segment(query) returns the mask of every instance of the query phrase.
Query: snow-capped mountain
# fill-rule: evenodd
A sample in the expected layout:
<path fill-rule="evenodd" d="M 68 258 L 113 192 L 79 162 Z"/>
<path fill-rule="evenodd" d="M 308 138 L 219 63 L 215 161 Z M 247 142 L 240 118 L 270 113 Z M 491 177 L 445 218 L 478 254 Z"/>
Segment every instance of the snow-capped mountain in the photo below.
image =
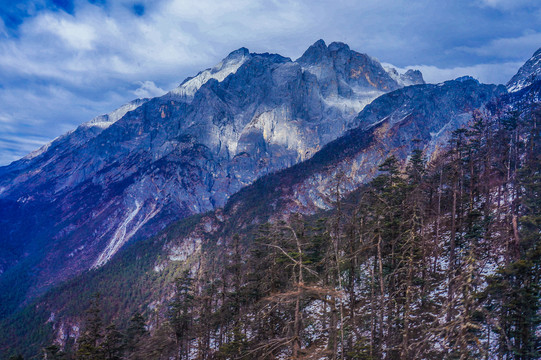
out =
<path fill-rule="evenodd" d="M 353 51 L 343 43 L 326 44 L 321 40 L 313 45 L 296 61 L 274 54 L 254 54 L 243 48 L 233 52 L 212 69 L 205 70 L 162 97 L 134 101 L 107 115 L 98 117 L 56 140 L 39 151 L 0 169 L 0 272 L 28 271 L 29 266 L 40 269 L 29 285 L 27 296 L 87 269 L 103 265 L 127 242 L 153 234 L 175 220 L 223 206 L 230 195 L 264 175 L 290 166 L 309 158 L 326 144 L 356 125 L 356 115 L 376 97 L 401 87 L 403 83 L 390 76 L 380 63 L 369 56 Z M 422 83 L 422 76 L 416 72 L 415 83 Z"/>
<path fill-rule="evenodd" d="M 218 276 L 214 257 L 227 254 L 227 244 L 235 234 L 300 213 L 312 215 L 334 207 L 337 191 L 353 194 L 378 174 L 378 166 L 391 155 L 404 162 L 416 148 L 433 157 L 456 130 L 468 124 L 476 111 L 502 113 L 507 109 L 539 98 L 541 82 L 536 78 L 541 62 L 530 59 L 513 79 L 508 86 L 483 84 L 467 76 L 435 85 L 425 84 L 419 71 L 410 70 L 403 75 L 391 68 L 383 68 L 377 60 L 351 50 L 346 44 L 317 41 L 296 62 L 276 54 L 254 54 L 243 48 L 232 53 L 219 64 L 184 81 L 180 86 L 162 97 L 135 101 L 110 114 L 95 119 L 52 142 L 49 146 L 0 170 L 0 303 L 0 316 L 9 320 L 1 327 L 15 333 L 17 321 L 35 313 L 34 323 L 45 324 L 57 344 L 65 345 L 80 334 L 80 319 L 74 309 L 79 289 L 114 289 L 117 316 L 123 318 L 142 308 L 158 316 L 172 290 L 170 280 L 186 267 Z M 79 274 L 25 308 L 25 301 Z M 124 250 L 126 243 L 145 239 Z M 6 348 L 10 340 L 7 336 L 0 344 Z M 33 335 L 43 330 L 35 325 Z"/>

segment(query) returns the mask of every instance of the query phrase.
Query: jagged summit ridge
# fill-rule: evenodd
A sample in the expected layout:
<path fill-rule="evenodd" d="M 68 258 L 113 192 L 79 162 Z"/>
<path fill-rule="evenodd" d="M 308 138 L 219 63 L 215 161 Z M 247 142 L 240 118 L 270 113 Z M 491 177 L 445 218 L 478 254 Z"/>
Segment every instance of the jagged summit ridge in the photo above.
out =
<path fill-rule="evenodd" d="M 236 72 L 241 65 L 251 58 L 251 54 L 247 48 L 243 47 L 232 52 L 218 64 L 213 67 L 200 72 L 196 76 L 187 78 L 176 88 L 170 91 L 170 94 L 178 95 L 184 97 L 188 100 L 192 99 L 194 95 L 201 86 L 211 79 L 215 79 L 221 82 L 229 75 Z"/>
<path fill-rule="evenodd" d="M 389 74 L 377 60 L 367 55 L 352 51 L 348 45 L 340 42 L 334 42 L 327 46 L 323 40 L 319 40 L 306 50 L 304 54 L 296 61 L 306 70 L 315 74 L 320 80 L 325 79 L 329 68 L 335 68 L 338 75 L 337 79 L 328 79 L 332 81 L 346 82 L 350 87 L 358 92 L 362 89 L 368 89 L 382 91 L 391 91 L 403 86 L 404 80 L 408 79 L 412 83 L 424 83 L 422 76 L 419 71 L 402 74 L 403 79 L 396 69 L 392 69 L 392 74 Z"/>
<path fill-rule="evenodd" d="M 403 87 L 406 86 L 425 84 L 422 73 L 418 70 L 409 69 L 403 74 L 399 73 L 395 68 L 391 67 L 384 67 L 385 71 L 389 74 L 390 77 Z"/>

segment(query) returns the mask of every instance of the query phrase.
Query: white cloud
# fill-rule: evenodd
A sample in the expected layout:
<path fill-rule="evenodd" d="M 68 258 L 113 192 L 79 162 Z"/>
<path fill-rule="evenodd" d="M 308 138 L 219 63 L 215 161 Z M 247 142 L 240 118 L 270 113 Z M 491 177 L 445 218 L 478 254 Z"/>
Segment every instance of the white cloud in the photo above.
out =
<path fill-rule="evenodd" d="M 90 24 L 77 22 L 75 18 L 70 19 L 68 15 L 61 17 L 51 14 L 47 14 L 37 18 L 36 25 L 38 27 L 43 31 L 47 31 L 66 42 L 68 46 L 76 50 L 93 50 L 96 37 L 96 32 L 94 27 Z"/>
<path fill-rule="evenodd" d="M 470 66 L 447 68 L 441 68 L 429 65 L 420 65 L 408 66 L 404 68 L 397 68 L 400 72 L 404 72 L 410 69 L 417 69 L 422 72 L 424 80 L 428 83 L 440 83 L 448 80 L 452 80 L 464 76 L 471 76 L 482 83 L 493 84 L 506 84 L 522 65 L 522 62 L 504 62 L 506 63 L 486 64 L 479 64 Z M 385 64 L 394 67 L 392 64 Z"/>
<path fill-rule="evenodd" d="M 292 1 L 283 2 L 284 7 L 277 5 L 269 8 L 266 1 L 238 0 L 231 2 L 169 0 L 155 3 L 152 10 L 142 17 L 133 15 L 128 6 L 113 6 L 107 10 L 81 1 L 75 2 L 76 10 L 73 15 L 62 12 L 44 11 L 20 25 L 19 36 L 0 40 L 0 65 L 13 76 L 38 78 L 59 82 L 71 87 L 103 87 L 113 80 L 131 83 L 151 78 L 156 82 L 172 85 L 206 67 L 212 66 L 229 52 L 248 43 L 258 43 L 260 48 L 269 50 L 261 40 L 266 37 L 277 36 L 289 37 L 295 30 L 304 26 L 302 12 L 307 9 Z"/>
<path fill-rule="evenodd" d="M 524 7 L 535 6 L 535 1 L 529 0 L 478 0 L 478 4 L 483 7 L 487 7 L 494 8 L 500 10 L 506 11 Z"/>
<path fill-rule="evenodd" d="M 160 96 L 166 93 L 166 91 L 159 87 L 152 81 L 146 81 L 142 82 L 137 82 L 141 86 L 133 92 L 139 98 L 150 98 Z"/>
<path fill-rule="evenodd" d="M 541 32 L 531 30 L 518 37 L 502 38 L 497 38 L 492 40 L 486 44 L 476 47 L 456 47 L 457 50 L 482 56 L 489 57 L 511 58 L 524 57 L 525 60 L 529 58 L 541 45 Z"/>

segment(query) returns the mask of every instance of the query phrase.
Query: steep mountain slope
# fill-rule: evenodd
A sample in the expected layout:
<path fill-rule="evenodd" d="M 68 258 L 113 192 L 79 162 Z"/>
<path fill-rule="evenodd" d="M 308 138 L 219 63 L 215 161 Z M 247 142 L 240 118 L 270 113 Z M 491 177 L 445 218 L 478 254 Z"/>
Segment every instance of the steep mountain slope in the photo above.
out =
<path fill-rule="evenodd" d="M 128 241 L 151 235 L 177 219 L 223 206 L 230 195 L 264 175 L 288 167 L 305 159 L 352 127 L 357 113 L 377 96 L 402 86 L 373 58 L 350 50 L 346 44 L 332 43 L 327 47 L 323 41 L 318 41 L 296 62 L 275 54 L 252 54 L 243 48 L 232 53 L 218 65 L 184 81 L 178 88 L 159 98 L 137 101 L 107 116 L 95 119 L 37 152 L 0 170 L 0 292 L 6 306 L 2 310 L 7 313 L 23 299 L 89 268 L 102 266 Z M 420 74 L 412 76 L 406 75 L 413 82 L 423 82 Z M 15 281 L 20 284 L 15 291 L 10 291 Z"/>
<path fill-rule="evenodd" d="M 77 336 L 81 314 L 92 291 L 104 291 L 104 302 L 113 304 L 119 299 L 125 299 L 126 308 L 114 307 L 115 316 L 122 317 L 136 309 L 146 312 L 160 307 L 171 291 L 170 282 L 183 268 L 195 266 L 206 256 L 217 256 L 226 249 L 219 248 L 236 233 L 248 234 L 264 222 L 298 212 L 309 214 L 331 208 L 332 190 L 338 175 L 344 189 L 351 191 L 365 183 L 377 173 L 377 166 L 392 153 L 400 159 L 405 159 L 415 147 L 430 153 L 445 141 L 451 132 L 471 120 L 471 112 L 507 93 L 503 86 L 485 85 L 466 79 L 461 81 L 450 81 L 437 85 L 419 85 L 397 90 L 382 96 L 370 104 L 351 122 L 358 126 L 324 147 L 308 160 L 273 174 L 266 175 L 235 194 L 226 204 L 224 209 L 183 221 L 169 228 L 159 236 L 131 247 L 102 268 L 69 282 L 40 300 L 38 310 L 40 322 L 47 320 L 59 342 L 64 343 L 72 336 Z M 217 246 L 216 254 L 208 250 Z M 132 296 L 126 298 L 125 291 L 129 291 Z"/>
<path fill-rule="evenodd" d="M 540 80 L 541 80 L 541 47 L 533 54 L 531 58 L 527 61 L 511 79 L 506 85 L 509 92 L 515 92 L 523 89 L 527 87 Z"/>
<path fill-rule="evenodd" d="M 482 110 L 491 101 L 507 93 L 503 86 L 479 84 L 475 79 L 466 81 L 449 81 L 436 85 L 420 85 L 403 88 L 380 97 L 370 104 L 356 117 L 355 122 L 358 126 L 326 146 L 309 160 L 281 172 L 264 177 L 253 185 L 242 190 L 231 198 L 226 207 L 240 214 L 248 212 L 245 203 L 236 203 L 237 197 L 247 196 L 252 199 L 257 196 L 246 195 L 254 191 L 265 197 L 264 203 L 272 209 L 279 207 L 278 214 L 299 212 L 304 213 L 311 213 L 317 209 L 331 209 L 333 187 L 339 180 L 345 191 L 352 191 L 372 178 L 377 172 L 378 165 L 389 156 L 393 155 L 402 160 L 406 159 L 414 149 L 421 149 L 428 157 L 448 140 L 453 131 L 468 124 L 474 110 Z M 269 195 L 273 191 L 279 193 L 279 197 L 275 194 Z"/>
<path fill-rule="evenodd" d="M 227 202 L 223 210 L 219 209 L 204 215 L 194 216 L 173 225 L 157 236 L 130 246 L 100 268 L 83 274 L 50 292 L 2 323 L 5 337 L 1 342 L 4 349 L 16 339 L 18 345 L 27 340 L 24 347 L 33 342 L 32 349 L 37 349 L 47 341 L 55 340 L 63 344 L 79 334 L 81 315 L 87 307 L 91 292 L 102 291 L 108 314 L 126 320 L 134 310 L 157 316 L 171 293 L 173 279 L 186 268 L 199 269 L 200 262 L 218 263 L 228 250 L 224 247 L 235 233 L 241 233 L 246 242 L 253 240 L 253 235 L 246 236 L 264 222 L 281 218 L 295 212 L 309 214 L 332 207 L 332 189 L 338 181 L 348 191 L 355 190 L 377 173 L 377 166 L 391 154 L 404 160 L 413 149 L 422 149 L 429 157 L 447 140 L 451 132 L 469 122 L 473 111 L 490 107 L 497 111 L 524 105 L 539 98 L 541 82 L 536 82 L 519 91 L 508 94 L 503 86 L 483 85 L 469 77 L 436 85 L 418 85 L 396 90 L 380 97 L 364 108 L 350 123 L 354 128 L 341 137 L 325 146 L 312 157 L 294 166 L 262 177 L 232 196 Z M 34 329 L 27 335 L 28 328 Z"/>
<path fill-rule="evenodd" d="M 402 160 L 406 159 L 413 149 L 421 149 L 430 158 L 448 138 L 451 132 L 468 123 L 474 111 L 490 108 L 498 112 L 529 105 L 541 97 L 541 81 L 535 81 L 520 90 L 508 94 L 504 86 L 485 85 L 467 77 L 435 85 L 418 85 L 400 88 L 381 96 L 368 105 L 356 116 L 342 119 L 351 130 L 324 146 L 311 157 L 295 165 L 261 177 L 223 201 L 224 208 L 187 218 L 169 227 L 158 236 L 131 245 L 100 267 L 85 273 L 40 297 L 33 303 L 2 321 L 0 343 L 2 351 L 13 346 L 36 353 L 41 346 L 54 340 L 62 345 L 79 335 L 82 315 L 92 293 L 101 290 L 107 314 L 125 321 L 136 310 L 156 318 L 165 311 L 165 305 L 173 290 L 173 281 L 186 267 L 198 271 L 219 271 L 213 268 L 200 268 L 201 263 L 218 264 L 228 252 L 227 244 L 236 232 L 249 244 L 253 241 L 256 226 L 298 212 L 309 214 L 332 208 L 333 189 L 339 181 L 345 191 L 353 191 L 377 174 L 377 166 L 391 154 Z M 235 101 L 236 108 L 242 107 L 232 84 L 234 77 L 226 77 L 223 82 L 209 81 L 191 98 L 184 92 L 182 109 L 170 109 L 172 94 L 150 101 L 151 107 L 142 106 L 106 129 L 120 145 L 108 144 L 110 152 L 122 152 L 128 134 L 149 128 L 151 135 L 143 141 L 150 146 L 139 152 L 157 153 L 152 142 L 164 143 L 165 133 L 186 125 L 178 123 L 171 127 L 160 123 L 161 114 L 175 111 L 184 114 L 186 121 L 194 121 L 192 103 L 206 104 L 213 98 L 217 107 L 227 114 L 231 109 L 223 104 Z M 234 162 L 242 157 L 244 169 L 263 172 L 253 158 L 263 159 L 261 148 L 270 149 L 268 138 L 262 135 L 263 141 L 250 143 L 253 148 L 240 156 L 231 156 L 232 147 L 207 140 L 206 145 L 188 144 L 175 152 L 177 158 L 166 157 L 159 161 L 175 163 L 166 171 L 161 162 L 151 163 L 164 178 L 177 174 L 178 168 L 189 166 L 202 168 L 202 163 L 219 158 L 228 165 L 216 165 L 212 170 L 222 171 L 235 179 L 228 171 L 240 165 Z M 326 48 L 317 43 L 299 61 L 302 71 L 311 68 L 320 90 L 321 98 L 325 99 L 348 90 L 340 89 L 339 82 L 319 74 L 330 63 L 340 63 L 340 51 L 330 52 L 335 45 Z M 271 60 L 272 74 L 296 63 L 275 56 L 250 54 L 250 61 L 244 61 L 236 70 L 235 76 L 256 57 L 258 62 Z M 200 116 L 195 131 L 183 130 L 194 138 L 203 129 L 212 128 L 212 118 L 205 123 Z M 275 148 L 277 160 L 291 159 L 288 147 Z M 268 109 L 277 99 L 269 95 L 255 98 Z M 31 215 L 36 208 L 14 208 L 16 210 Z M 119 228 L 127 234 L 131 228 L 128 221 Z M 357 77 L 348 86 L 353 89 L 362 80 Z M 307 137 L 318 137 L 317 126 Z M 32 276 L 43 270 L 38 266 L 34 266 Z M 390 86 L 383 75 L 380 86 Z M 240 142 L 244 132 L 233 132 Z M 220 66 L 208 73 L 216 74 L 224 67 Z M 126 172 L 124 162 L 114 164 Z M 299 147 L 293 147 L 293 153 L 300 157 Z M 173 192 L 175 188 L 164 187 L 163 192 Z M 261 91 L 272 93 L 270 88 L 257 88 Z M 344 79 L 338 70 L 335 79 Z M 200 154 L 213 154 L 211 160 Z M 250 107 L 253 101 L 247 101 L 243 106 Z M 353 96 L 360 101 L 359 90 Z M 6 275 L 11 276 L 16 273 L 10 269 Z M 153 108 L 157 115 L 147 115 Z M 86 155 L 82 152 L 77 154 L 84 160 Z M 43 205 L 42 212 L 50 209 Z M 250 134 L 258 133 L 250 128 Z"/>

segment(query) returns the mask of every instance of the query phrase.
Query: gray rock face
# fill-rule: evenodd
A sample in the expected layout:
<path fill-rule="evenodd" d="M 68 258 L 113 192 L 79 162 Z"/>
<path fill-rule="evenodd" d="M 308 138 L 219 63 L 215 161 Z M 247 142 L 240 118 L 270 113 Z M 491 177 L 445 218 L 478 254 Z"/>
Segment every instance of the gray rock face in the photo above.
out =
<path fill-rule="evenodd" d="M 330 163 L 292 187 L 290 202 L 297 204 L 291 210 L 299 212 L 310 212 L 314 209 L 331 207 L 327 200 L 331 198 L 332 187 L 338 174 L 344 174 L 344 187 L 346 191 L 351 191 L 370 180 L 377 172 L 378 166 L 387 158 L 392 155 L 402 160 L 406 159 L 414 149 L 422 149 L 428 159 L 447 143 L 453 131 L 468 124 L 472 119 L 472 112 L 476 109 L 482 110 L 489 102 L 505 94 L 506 90 L 504 86 L 487 85 L 481 84 L 474 80 L 467 81 L 449 81 L 436 85 L 429 84 L 403 88 L 382 96 L 366 107 L 356 118 L 358 127 L 328 145 L 313 157 L 313 161 L 332 159 Z M 330 157 L 340 149 L 340 156 Z"/>
<path fill-rule="evenodd" d="M 416 85 L 423 84 L 425 83 L 422 74 L 419 70 L 416 70 L 408 69 L 405 74 L 401 76 L 405 85 L 405 86 L 412 85 Z"/>
<path fill-rule="evenodd" d="M 241 218 L 246 222 L 237 226 L 266 222 L 269 217 L 281 218 L 290 213 L 312 214 L 319 209 L 331 209 L 338 177 L 340 173 L 342 192 L 353 191 L 377 175 L 378 167 L 385 159 L 392 155 L 404 161 L 414 149 L 421 149 L 429 157 L 446 144 L 453 131 L 468 124 L 472 117 L 472 112 L 477 109 L 481 110 L 493 100 L 500 99 L 508 93 L 503 85 L 484 85 L 472 79 L 459 79 L 435 85 L 429 84 L 406 87 L 381 96 L 365 107 L 356 118 L 357 127 L 325 146 L 310 159 L 278 173 L 266 176 L 233 196 L 227 205 L 225 213 L 233 219 Z M 260 211 L 260 215 L 252 215 L 255 205 L 246 200 L 258 198 L 271 210 Z"/>
<path fill-rule="evenodd" d="M 541 48 L 535 52 L 529 60 L 525 63 L 506 85 L 509 92 L 516 92 L 525 88 L 531 85 L 535 82 L 541 80 Z"/>
<path fill-rule="evenodd" d="M 404 74 L 400 74 L 397 70 L 391 67 L 392 68 L 385 68 L 385 70 L 389 75 L 395 81 L 402 86 L 407 86 L 425 84 L 423 77 L 420 71 L 411 69 L 407 70 Z"/>
<path fill-rule="evenodd" d="M 323 41 L 317 41 L 297 62 L 275 54 L 252 54 L 243 48 L 232 53 L 216 66 L 184 81 L 178 88 L 159 98 L 137 101 L 107 116 L 97 118 L 60 138 L 41 151 L 0 169 L 0 264 L 2 272 L 27 271 L 31 267 L 40 269 L 30 282 L 27 298 L 39 290 L 87 269 L 103 265 L 127 242 L 153 234 L 177 219 L 223 206 L 230 195 L 264 175 L 290 166 L 310 157 L 322 147 L 355 125 L 358 112 L 379 95 L 402 87 L 374 59 L 351 50 L 343 43 L 332 43 L 327 47 Z"/>

